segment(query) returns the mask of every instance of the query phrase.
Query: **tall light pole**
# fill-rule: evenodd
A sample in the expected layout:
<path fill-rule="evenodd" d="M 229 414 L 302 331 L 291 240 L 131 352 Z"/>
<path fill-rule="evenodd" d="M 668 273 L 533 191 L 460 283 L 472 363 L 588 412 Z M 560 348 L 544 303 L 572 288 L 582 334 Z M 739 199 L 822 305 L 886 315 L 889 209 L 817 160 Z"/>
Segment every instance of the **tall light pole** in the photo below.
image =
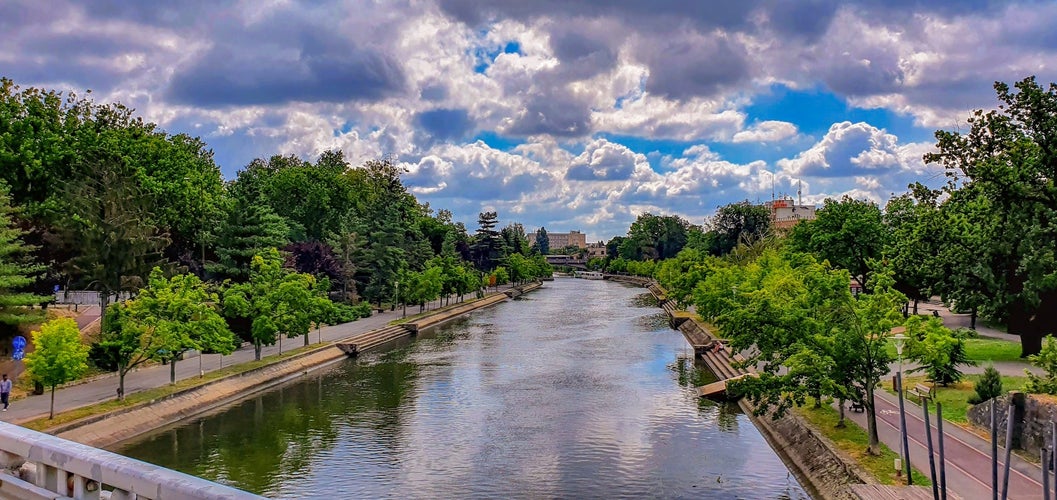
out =
<path fill-rule="evenodd" d="M 907 485 L 911 484 L 911 473 L 909 467 L 907 453 L 907 439 L 905 417 L 904 411 L 902 369 L 902 356 L 903 350 L 907 337 L 901 332 L 892 337 L 896 347 L 898 363 L 897 375 L 898 387 L 893 386 L 897 392 L 899 400 L 900 416 L 900 463 L 897 469 L 901 471 L 904 467 L 907 469 Z"/>

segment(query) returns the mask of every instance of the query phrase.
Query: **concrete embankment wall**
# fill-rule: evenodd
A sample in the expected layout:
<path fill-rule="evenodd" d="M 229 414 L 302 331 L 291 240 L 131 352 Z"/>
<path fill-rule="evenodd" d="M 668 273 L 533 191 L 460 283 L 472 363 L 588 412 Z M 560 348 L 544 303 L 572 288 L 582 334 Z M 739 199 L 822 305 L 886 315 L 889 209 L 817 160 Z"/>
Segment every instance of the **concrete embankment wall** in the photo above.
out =
<path fill-rule="evenodd" d="M 799 416 L 789 413 L 776 421 L 768 415 L 758 417 L 753 414 L 755 409 L 749 401 L 741 399 L 738 404 L 745 412 L 804 487 L 816 497 L 826 499 L 857 499 L 847 485 L 875 482 L 871 476 L 863 471 L 858 465 L 839 452 L 830 441 Z M 641 283 L 658 299 L 673 325 L 687 337 L 688 342 L 705 342 L 714 338 L 707 328 L 690 317 L 676 316 L 672 301 L 668 301 L 666 291 L 653 281 L 643 279 Z"/>
<path fill-rule="evenodd" d="M 208 411 L 306 375 L 314 371 L 346 359 L 345 355 L 330 342 L 316 348 L 256 369 L 226 377 L 152 401 L 73 422 L 48 430 L 52 434 L 88 445 L 105 448 L 150 431 Z M 472 311 L 509 300 L 508 295 L 501 293 L 438 312 L 417 321 L 426 324 L 423 328 L 436 326 Z M 518 287 L 518 295 L 539 288 L 539 283 Z"/>

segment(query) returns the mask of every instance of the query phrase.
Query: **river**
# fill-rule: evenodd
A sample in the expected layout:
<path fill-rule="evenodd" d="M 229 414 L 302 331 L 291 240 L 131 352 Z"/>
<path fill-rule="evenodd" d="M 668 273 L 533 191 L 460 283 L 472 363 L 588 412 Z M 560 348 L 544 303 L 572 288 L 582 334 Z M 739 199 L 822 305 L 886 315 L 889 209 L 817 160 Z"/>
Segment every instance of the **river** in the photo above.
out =
<path fill-rule="evenodd" d="M 617 497 L 684 498 L 810 498 L 738 406 L 697 399 L 693 387 L 713 380 L 705 367 L 690 360 L 692 354 L 681 334 L 671 329 L 643 289 L 605 281 L 558 279 L 519 299 L 481 310 L 393 349 L 342 362 L 301 379 L 115 447 L 122 454 L 276 498 L 584 498 Z"/>

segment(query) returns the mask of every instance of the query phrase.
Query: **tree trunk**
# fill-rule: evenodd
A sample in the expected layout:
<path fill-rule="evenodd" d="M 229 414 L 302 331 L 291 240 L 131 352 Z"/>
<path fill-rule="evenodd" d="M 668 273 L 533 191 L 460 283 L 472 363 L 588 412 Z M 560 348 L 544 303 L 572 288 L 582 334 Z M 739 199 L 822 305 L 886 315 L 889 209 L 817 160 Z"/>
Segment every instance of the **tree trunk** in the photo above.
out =
<path fill-rule="evenodd" d="M 974 306 L 971 310 L 970 327 L 972 330 L 976 330 L 976 324 L 978 311 L 977 307 Z"/>
<path fill-rule="evenodd" d="M 118 396 L 118 401 L 124 401 L 125 397 L 125 378 L 129 370 L 125 366 L 119 365 L 119 385 L 117 390 Z"/>
<path fill-rule="evenodd" d="M 913 314 L 917 315 L 918 313 L 919 298 L 914 298 L 913 303 Z"/>
<path fill-rule="evenodd" d="M 50 406 L 49 419 L 53 419 L 54 417 L 54 413 L 55 391 L 55 385 L 51 385 L 51 399 Z"/>
<path fill-rule="evenodd" d="M 177 360 L 177 356 L 173 356 L 170 361 L 170 384 L 175 384 L 175 367 Z"/>
<path fill-rule="evenodd" d="M 868 428 L 868 445 L 867 452 L 872 455 L 880 455 L 880 450 L 878 433 L 876 415 L 876 409 L 873 384 L 868 384 L 866 388 L 866 399 L 864 402 L 866 413 Z"/>
<path fill-rule="evenodd" d="M 309 346 L 309 332 L 306 332 L 304 336 L 304 346 Z"/>
<path fill-rule="evenodd" d="M 839 401 L 839 420 L 835 427 L 842 428 L 846 427 L 845 418 L 845 399 L 841 398 Z"/>
<path fill-rule="evenodd" d="M 262 347 L 260 342 L 256 340 L 254 340 L 254 342 L 255 360 L 260 361 L 261 359 L 261 353 Z"/>

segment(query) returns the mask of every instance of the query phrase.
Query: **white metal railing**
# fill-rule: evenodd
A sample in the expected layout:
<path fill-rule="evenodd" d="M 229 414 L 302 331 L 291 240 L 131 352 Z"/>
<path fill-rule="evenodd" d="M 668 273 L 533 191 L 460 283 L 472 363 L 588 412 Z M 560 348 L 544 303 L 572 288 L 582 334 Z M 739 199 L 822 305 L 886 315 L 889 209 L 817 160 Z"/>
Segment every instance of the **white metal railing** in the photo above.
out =
<path fill-rule="evenodd" d="M 69 498 L 91 500 L 98 500 L 102 490 L 107 487 L 111 499 L 154 499 L 159 500 L 180 499 L 258 499 L 262 497 L 227 486 L 106 451 L 0 421 L 0 466 L 6 469 L 17 470 L 25 464 L 32 464 L 26 481 L 17 475 L 0 475 L 0 498 L 39 499 Z"/>
<path fill-rule="evenodd" d="M 100 303 L 100 292 L 88 290 L 57 290 L 54 295 L 55 297 L 55 303 L 60 304 L 97 305 Z M 111 294 L 111 302 L 122 302 L 129 299 L 131 296 L 130 292 L 123 291 L 116 294 Z"/>

